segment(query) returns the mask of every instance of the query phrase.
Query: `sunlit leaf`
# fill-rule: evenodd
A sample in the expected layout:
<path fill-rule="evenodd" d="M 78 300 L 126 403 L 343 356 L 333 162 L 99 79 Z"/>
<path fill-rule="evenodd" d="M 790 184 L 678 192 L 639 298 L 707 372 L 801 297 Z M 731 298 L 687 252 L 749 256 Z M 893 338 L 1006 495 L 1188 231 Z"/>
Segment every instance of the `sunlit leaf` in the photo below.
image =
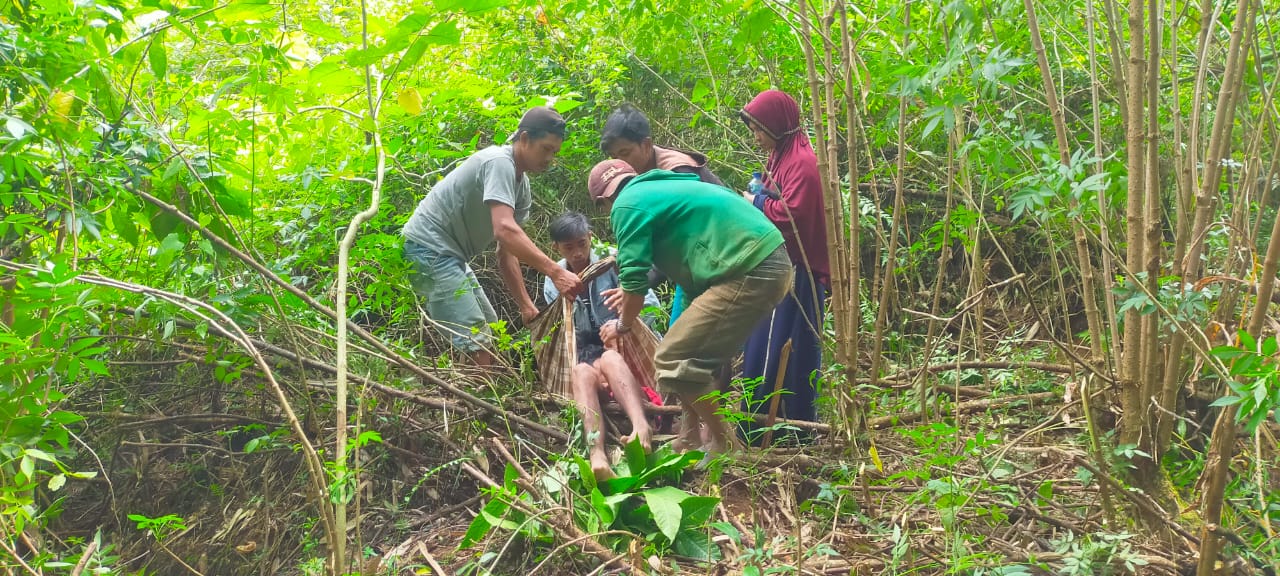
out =
<path fill-rule="evenodd" d="M 401 107 L 410 115 L 416 115 L 422 113 L 422 99 L 420 94 L 416 88 L 405 88 L 397 95 L 397 101 Z"/>
<path fill-rule="evenodd" d="M 163 33 L 158 33 L 148 51 L 148 60 L 152 71 L 157 79 L 164 79 L 167 73 L 168 63 L 167 53 L 163 41 Z"/>
<path fill-rule="evenodd" d="M 224 23 L 231 23 L 255 21 L 263 21 L 279 13 L 280 9 L 278 5 L 272 4 L 265 0 L 238 0 L 217 12 L 217 19 Z"/>
<path fill-rule="evenodd" d="M 476 13 L 511 4 L 511 0 L 438 0 L 435 4 L 436 8 L 441 11 L 451 11 L 460 10 L 471 13 Z"/>

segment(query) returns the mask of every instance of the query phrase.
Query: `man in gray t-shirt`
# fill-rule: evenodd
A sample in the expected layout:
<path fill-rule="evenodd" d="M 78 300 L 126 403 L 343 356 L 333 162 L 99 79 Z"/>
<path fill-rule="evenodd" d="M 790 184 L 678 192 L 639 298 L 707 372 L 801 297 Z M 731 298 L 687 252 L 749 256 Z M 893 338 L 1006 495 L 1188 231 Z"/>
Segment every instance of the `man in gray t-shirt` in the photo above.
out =
<path fill-rule="evenodd" d="M 575 294 L 583 288 L 578 276 L 558 265 L 535 246 L 520 226 L 530 213 L 532 202 L 527 174 L 544 172 L 560 149 L 565 133 L 565 121 L 552 108 L 534 107 L 522 116 L 512 145 L 488 147 L 473 154 L 435 186 L 419 204 L 403 229 L 405 256 L 413 266 L 412 281 L 415 292 L 424 299 L 428 317 L 457 348 L 469 354 L 478 365 L 488 365 L 493 357 L 485 348 L 490 334 L 488 324 L 498 319 L 468 262 L 497 240 L 499 268 L 507 290 L 515 300 L 525 321 L 532 319 L 538 311 L 526 289 L 520 269 L 521 261 L 549 277 L 561 292 Z"/>

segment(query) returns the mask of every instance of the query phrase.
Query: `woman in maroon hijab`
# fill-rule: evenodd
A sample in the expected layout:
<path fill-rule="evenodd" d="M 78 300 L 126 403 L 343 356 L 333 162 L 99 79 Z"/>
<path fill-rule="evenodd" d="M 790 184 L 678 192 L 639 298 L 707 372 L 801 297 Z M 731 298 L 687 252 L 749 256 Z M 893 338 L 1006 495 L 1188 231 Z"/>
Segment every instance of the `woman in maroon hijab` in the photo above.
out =
<path fill-rule="evenodd" d="M 768 402 L 762 402 L 775 390 L 781 348 L 789 340 L 793 343 L 785 375 L 781 376 L 784 389 L 779 417 L 810 421 L 817 420 L 815 384 L 820 372 L 822 354 L 821 335 L 830 275 L 823 198 L 816 155 L 800 123 L 800 108 L 792 97 L 778 90 L 767 90 L 756 96 L 740 113 L 761 149 L 769 153 L 764 176 L 765 194 L 743 194 L 776 225 L 785 237 L 787 251 L 796 268 L 793 290 L 755 330 L 745 345 L 743 376 L 747 379 L 763 377 L 763 382 L 750 393 L 747 405 L 754 411 L 767 410 Z M 748 441 L 758 442 L 759 438 L 748 432 Z"/>

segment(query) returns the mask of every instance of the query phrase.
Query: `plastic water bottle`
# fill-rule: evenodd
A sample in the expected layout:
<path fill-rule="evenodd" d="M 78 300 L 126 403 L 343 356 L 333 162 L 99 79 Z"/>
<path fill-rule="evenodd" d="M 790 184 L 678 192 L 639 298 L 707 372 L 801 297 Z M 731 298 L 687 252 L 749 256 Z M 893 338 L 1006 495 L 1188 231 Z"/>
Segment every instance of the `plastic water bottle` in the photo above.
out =
<path fill-rule="evenodd" d="M 761 172 L 756 171 L 752 173 L 752 178 L 748 185 L 748 191 L 754 195 L 759 195 L 764 193 L 764 186 Z"/>

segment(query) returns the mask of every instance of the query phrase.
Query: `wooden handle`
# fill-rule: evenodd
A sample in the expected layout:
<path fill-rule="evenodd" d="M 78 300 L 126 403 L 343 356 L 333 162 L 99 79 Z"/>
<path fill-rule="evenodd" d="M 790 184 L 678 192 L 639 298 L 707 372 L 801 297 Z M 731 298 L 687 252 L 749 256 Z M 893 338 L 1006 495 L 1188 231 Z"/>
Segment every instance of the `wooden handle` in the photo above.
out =
<path fill-rule="evenodd" d="M 779 364 L 775 377 L 772 397 L 765 426 L 767 429 L 762 440 L 762 448 L 771 445 L 773 433 L 772 426 L 776 423 L 778 405 L 782 394 L 781 387 L 784 383 L 790 355 L 792 350 L 792 340 L 788 339 L 782 346 L 779 356 Z"/>

